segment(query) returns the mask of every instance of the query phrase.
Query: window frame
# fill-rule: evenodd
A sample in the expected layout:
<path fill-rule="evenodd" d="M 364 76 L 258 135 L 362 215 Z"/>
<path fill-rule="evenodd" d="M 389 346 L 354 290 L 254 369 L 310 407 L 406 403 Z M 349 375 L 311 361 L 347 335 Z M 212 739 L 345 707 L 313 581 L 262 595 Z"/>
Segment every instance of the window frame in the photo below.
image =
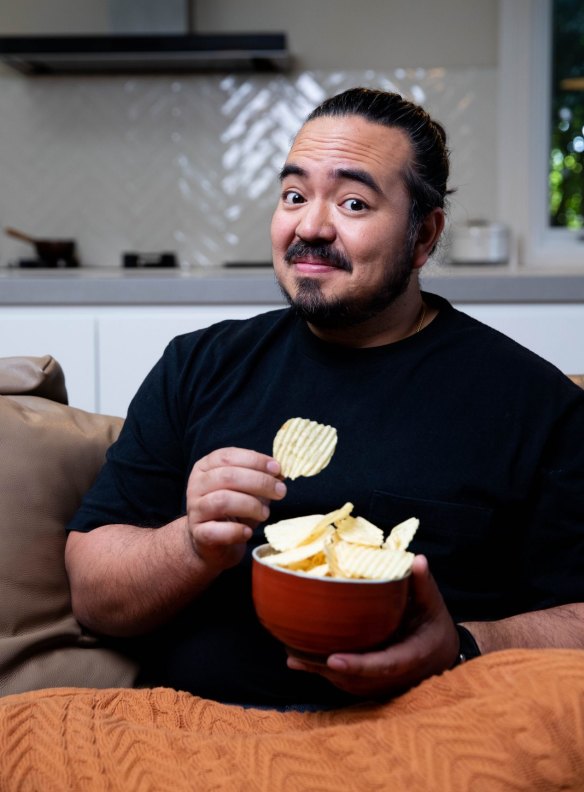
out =
<path fill-rule="evenodd" d="M 515 240 L 516 250 L 512 265 L 528 269 L 543 269 L 554 272 L 584 270 L 584 242 L 578 239 L 581 231 L 551 227 L 549 223 L 548 202 L 551 84 L 551 48 L 552 0 L 500 0 L 499 20 L 498 139 L 498 189 L 497 202 L 501 219 L 510 226 Z"/>

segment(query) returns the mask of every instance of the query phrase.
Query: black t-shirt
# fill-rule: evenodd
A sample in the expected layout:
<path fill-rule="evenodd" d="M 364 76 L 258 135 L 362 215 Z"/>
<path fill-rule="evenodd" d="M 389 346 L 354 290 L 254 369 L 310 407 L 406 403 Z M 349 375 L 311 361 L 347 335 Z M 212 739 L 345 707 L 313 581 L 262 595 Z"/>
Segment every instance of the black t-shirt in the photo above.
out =
<path fill-rule="evenodd" d="M 273 311 L 245 321 L 227 321 L 173 340 L 132 401 L 120 438 L 109 451 L 106 465 L 68 529 L 86 531 L 101 525 L 119 522 L 158 527 L 184 513 L 186 481 L 194 462 L 218 447 L 240 446 L 271 454 L 274 434 L 285 420 L 296 415 L 336 426 L 339 439 L 331 464 L 317 476 L 289 481 L 287 498 L 272 505 L 270 522 L 297 515 L 328 512 L 350 500 L 358 513 L 388 531 L 395 523 L 414 515 L 421 521 L 411 549 L 426 556 L 454 620 L 487 620 L 584 599 L 584 393 L 554 367 L 496 331 L 456 310 L 440 297 L 424 295 L 440 311 L 435 320 L 420 333 L 388 346 L 354 350 L 321 342 L 290 310 Z M 223 573 L 203 595 L 160 631 L 131 643 L 143 665 L 143 683 L 166 685 L 223 701 L 258 704 L 343 703 L 348 698 L 319 677 L 287 670 L 284 649 L 258 624 L 250 597 L 250 553 L 239 566 Z M 262 525 L 249 543 L 249 550 L 264 541 Z"/>

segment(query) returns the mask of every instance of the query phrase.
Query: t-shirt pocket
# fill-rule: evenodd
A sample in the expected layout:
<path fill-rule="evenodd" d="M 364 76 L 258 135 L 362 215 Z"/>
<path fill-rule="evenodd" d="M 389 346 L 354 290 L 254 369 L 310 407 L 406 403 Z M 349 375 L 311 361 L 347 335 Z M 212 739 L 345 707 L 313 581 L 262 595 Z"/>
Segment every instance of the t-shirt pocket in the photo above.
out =
<path fill-rule="evenodd" d="M 411 517 L 417 517 L 421 522 L 409 549 L 413 552 L 427 555 L 433 576 L 450 590 L 463 591 L 475 588 L 484 574 L 486 560 L 492 556 L 496 539 L 492 534 L 493 509 L 460 503 L 404 497 L 376 490 L 370 500 L 369 519 L 384 530 L 386 536 L 394 525 Z M 492 581 L 494 570 L 488 571 Z M 482 584 L 489 585 L 486 579 Z"/>

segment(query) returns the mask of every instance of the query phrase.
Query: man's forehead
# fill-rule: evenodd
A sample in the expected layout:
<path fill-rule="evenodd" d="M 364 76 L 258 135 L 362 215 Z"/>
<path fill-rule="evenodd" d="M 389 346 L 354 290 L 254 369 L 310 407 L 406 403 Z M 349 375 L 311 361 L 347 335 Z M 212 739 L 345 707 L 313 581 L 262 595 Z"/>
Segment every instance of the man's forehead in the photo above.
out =
<path fill-rule="evenodd" d="M 309 171 L 310 162 L 329 162 L 332 169 L 335 164 L 353 164 L 365 169 L 372 169 L 378 172 L 401 171 L 411 161 L 412 149 L 408 136 L 403 130 L 369 121 L 359 116 L 353 115 L 338 117 L 322 117 L 307 122 L 299 131 L 294 141 L 287 159 L 287 163 L 297 163 Z"/>

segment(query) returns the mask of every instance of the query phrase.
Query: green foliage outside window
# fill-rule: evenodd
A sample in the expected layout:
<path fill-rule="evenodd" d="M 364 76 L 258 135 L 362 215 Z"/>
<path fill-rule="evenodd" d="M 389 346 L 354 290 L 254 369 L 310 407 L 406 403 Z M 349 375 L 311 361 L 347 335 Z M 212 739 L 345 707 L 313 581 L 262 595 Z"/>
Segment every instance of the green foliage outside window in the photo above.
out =
<path fill-rule="evenodd" d="M 550 171 L 549 176 L 549 209 L 551 226 L 575 229 L 584 228 L 584 2 L 580 0 L 553 0 L 552 47 L 553 66 L 552 71 L 552 102 Z"/>

